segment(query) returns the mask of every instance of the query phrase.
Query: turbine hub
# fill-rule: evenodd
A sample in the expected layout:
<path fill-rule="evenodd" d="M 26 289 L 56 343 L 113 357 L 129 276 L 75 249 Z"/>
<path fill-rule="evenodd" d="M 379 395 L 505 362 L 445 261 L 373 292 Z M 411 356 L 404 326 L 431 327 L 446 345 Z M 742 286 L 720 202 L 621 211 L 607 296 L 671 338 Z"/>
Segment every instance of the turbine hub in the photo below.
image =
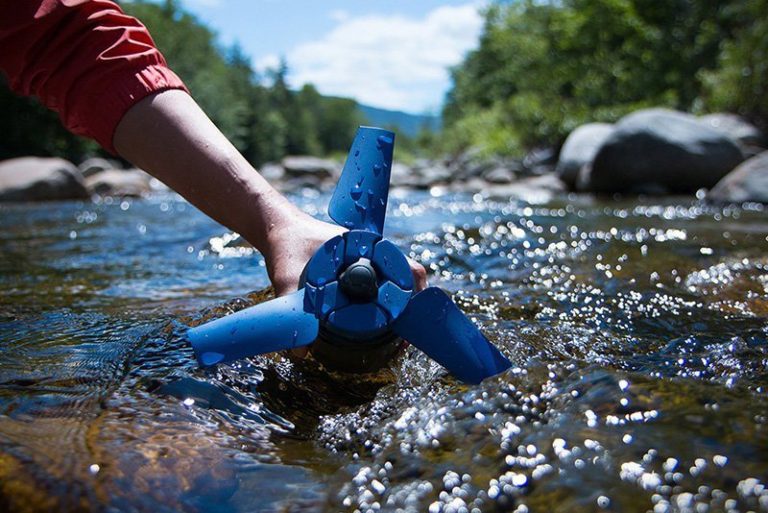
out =
<path fill-rule="evenodd" d="M 400 250 L 389 241 L 382 238 L 380 234 L 363 230 L 351 230 L 326 242 L 308 262 L 303 285 L 305 292 L 304 311 L 315 315 L 323 326 L 357 340 L 361 340 L 379 336 L 402 313 L 413 293 L 414 283 L 408 262 Z"/>
<path fill-rule="evenodd" d="M 353 301 L 368 302 L 376 299 L 378 292 L 377 275 L 369 259 L 365 258 L 361 258 L 349 266 L 340 276 L 339 281 L 341 290 Z"/>

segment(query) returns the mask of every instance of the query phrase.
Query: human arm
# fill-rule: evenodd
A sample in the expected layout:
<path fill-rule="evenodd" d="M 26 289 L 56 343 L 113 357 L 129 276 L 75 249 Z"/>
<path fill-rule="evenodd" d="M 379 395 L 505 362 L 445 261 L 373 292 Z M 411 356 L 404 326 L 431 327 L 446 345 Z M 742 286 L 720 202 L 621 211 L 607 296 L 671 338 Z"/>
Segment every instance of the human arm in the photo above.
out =
<path fill-rule="evenodd" d="M 320 244 L 341 231 L 339 227 L 313 219 L 296 208 L 268 184 L 225 138 L 187 93 L 184 84 L 168 67 L 144 26 L 108 0 L 0 0 L 0 68 L 7 75 L 9 86 L 19 94 L 37 96 L 46 106 L 59 113 L 63 124 L 72 132 L 93 138 L 108 150 L 117 153 L 165 182 L 211 217 L 241 234 L 264 254 L 269 274 L 279 295 L 295 290 L 303 266 Z M 425 281 L 423 268 L 413 263 L 418 287 Z"/>
<path fill-rule="evenodd" d="M 297 289 L 299 278 L 307 262 L 322 243 L 345 230 L 341 227 L 320 221 L 299 210 L 269 184 L 244 158 L 215 126 L 185 91 L 168 90 L 146 98 L 130 109 L 118 124 L 114 138 L 115 149 L 124 157 L 164 182 L 215 220 L 239 233 L 264 255 L 270 279 L 278 296 Z M 426 287 L 426 272 L 420 264 L 409 260 L 418 291 Z"/>
<path fill-rule="evenodd" d="M 264 255 L 271 281 L 279 295 L 295 290 L 303 267 L 317 248 L 328 239 L 343 232 L 341 227 L 316 220 L 298 209 L 272 187 L 244 158 L 215 126 L 186 92 L 177 90 L 167 90 L 143 99 L 128 111 L 115 129 L 114 144 L 120 155 L 157 177 L 218 222 L 239 233 Z"/>

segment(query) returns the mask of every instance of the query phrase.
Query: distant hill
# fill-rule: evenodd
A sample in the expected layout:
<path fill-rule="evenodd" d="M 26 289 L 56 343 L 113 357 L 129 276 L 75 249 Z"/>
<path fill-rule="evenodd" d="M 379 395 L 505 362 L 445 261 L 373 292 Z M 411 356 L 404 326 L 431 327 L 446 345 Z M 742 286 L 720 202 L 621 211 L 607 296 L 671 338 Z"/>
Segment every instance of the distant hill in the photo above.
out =
<path fill-rule="evenodd" d="M 434 130 L 438 130 L 441 125 L 440 117 L 431 115 L 418 115 L 397 111 L 389 110 L 358 104 L 358 108 L 366 119 L 369 125 L 385 128 L 393 128 L 398 132 L 411 137 L 416 136 L 422 128 L 426 126 Z"/>

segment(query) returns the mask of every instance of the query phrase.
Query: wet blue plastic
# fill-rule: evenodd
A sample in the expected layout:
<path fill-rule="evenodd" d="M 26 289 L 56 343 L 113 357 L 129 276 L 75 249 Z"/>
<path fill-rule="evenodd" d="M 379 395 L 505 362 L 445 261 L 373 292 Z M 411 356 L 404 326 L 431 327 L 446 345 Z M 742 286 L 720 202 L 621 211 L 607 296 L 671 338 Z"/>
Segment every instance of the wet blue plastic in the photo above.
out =
<path fill-rule="evenodd" d="M 391 131 L 370 127 L 359 127 L 338 183 L 329 205 L 329 215 L 338 224 L 349 229 L 368 230 L 382 235 L 387 203 L 395 134 Z"/>
<path fill-rule="evenodd" d="M 482 334 L 441 289 L 430 288 L 413 296 L 414 281 L 407 259 L 395 245 L 381 237 L 385 218 L 394 140 L 394 133 L 376 128 L 360 127 L 328 209 L 331 219 L 351 230 L 324 243 L 309 261 L 305 270 L 304 287 L 294 294 L 255 306 L 190 330 L 188 335 L 201 365 L 211 365 L 253 355 L 308 345 L 315 340 L 322 325 L 334 334 L 362 343 L 400 336 L 438 362 L 464 382 L 477 383 L 510 367 L 510 363 Z M 361 292 L 348 276 L 340 282 L 339 278 L 348 267 L 357 262 L 357 268 L 365 268 Z M 355 298 L 347 297 L 345 290 Z"/>
<path fill-rule="evenodd" d="M 390 241 L 384 239 L 376 244 L 373 259 L 373 263 L 380 277 L 394 283 L 401 289 L 410 290 L 414 288 L 413 276 L 408 263 L 402 252 Z"/>
<path fill-rule="evenodd" d="M 314 341 L 318 332 L 318 321 L 314 316 L 304 311 L 304 291 L 300 290 L 295 293 L 256 305 L 191 329 L 186 333 L 200 365 L 208 366 L 249 356 L 305 346 Z"/>
<path fill-rule="evenodd" d="M 379 233 L 361 230 L 352 230 L 346 234 L 344 238 L 346 242 L 344 254 L 344 263 L 346 267 L 361 258 L 372 259 L 374 247 L 381 238 Z"/>
<path fill-rule="evenodd" d="M 316 252 L 309 261 L 305 270 L 306 283 L 314 286 L 319 287 L 336 280 L 340 270 L 344 264 L 345 240 L 342 236 L 336 236 L 324 243 Z"/>
<path fill-rule="evenodd" d="M 488 377 L 501 373 L 510 367 L 511 363 L 485 337 L 480 331 L 461 311 L 448 295 L 439 288 L 431 287 L 415 295 L 411 300 L 403 313 L 393 324 L 394 331 L 448 370 L 460 380 L 476 384 Z"/>
<path fill-rule="evenodd" d="M 413 279 L 409 264 L 403 254 L 390 241 L 384 240 L 376 233 L 357 230 L 352 230 L 325 243 L 312 258 L 307 266 L 304 305 L 306 311 L 314 314 L 319 321 L 326 322 L 337 332 L 357 336 L 371 335 L 382 332 L 405 308 L 412 294 Z M 361 258 L 369 259 L 377 274 L 379 291 L 376 300 L 366 303 L 356 303 L 346 296 L 339 286 L 338 278 L 345 268 Z M 343 255 L 343 266 L 338 266 L 339 255 Z"/>

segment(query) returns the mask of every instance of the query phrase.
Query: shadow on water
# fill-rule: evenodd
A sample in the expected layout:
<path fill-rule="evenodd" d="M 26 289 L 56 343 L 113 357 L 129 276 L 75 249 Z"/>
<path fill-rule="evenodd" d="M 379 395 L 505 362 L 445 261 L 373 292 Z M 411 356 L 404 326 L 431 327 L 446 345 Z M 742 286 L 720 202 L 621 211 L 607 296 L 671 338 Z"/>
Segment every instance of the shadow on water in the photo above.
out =
<path fill-rule="evenodd" d="M 249 247 L 177 199 L 0 206 L 0 511 L 411 511 L 415 512 L 534 511 L 768 511 L 768 238 L 768 219 L 762 207 L 712 208 L 687 200 L 603 202 L 584 197 L 562 198 L 541 205 L 411 193 L 392 199 L 386 235 L 431 269 L 431 283 L 451 290 L 459 304 L 515 364 L 511 371 L 472 387 L 458 383 L 420 353 L 411 349 L 376 376 L 332 375 L 313 362 L 284 355 L 261 356 L 209 370 L 198 369 L 183 336 L 185 328 L 268 299 L 269 289 L 232 300 L 245 290 L 267 286 L 262 260 Z M 295 198 L 316 215 L 325 198 Z"/>

